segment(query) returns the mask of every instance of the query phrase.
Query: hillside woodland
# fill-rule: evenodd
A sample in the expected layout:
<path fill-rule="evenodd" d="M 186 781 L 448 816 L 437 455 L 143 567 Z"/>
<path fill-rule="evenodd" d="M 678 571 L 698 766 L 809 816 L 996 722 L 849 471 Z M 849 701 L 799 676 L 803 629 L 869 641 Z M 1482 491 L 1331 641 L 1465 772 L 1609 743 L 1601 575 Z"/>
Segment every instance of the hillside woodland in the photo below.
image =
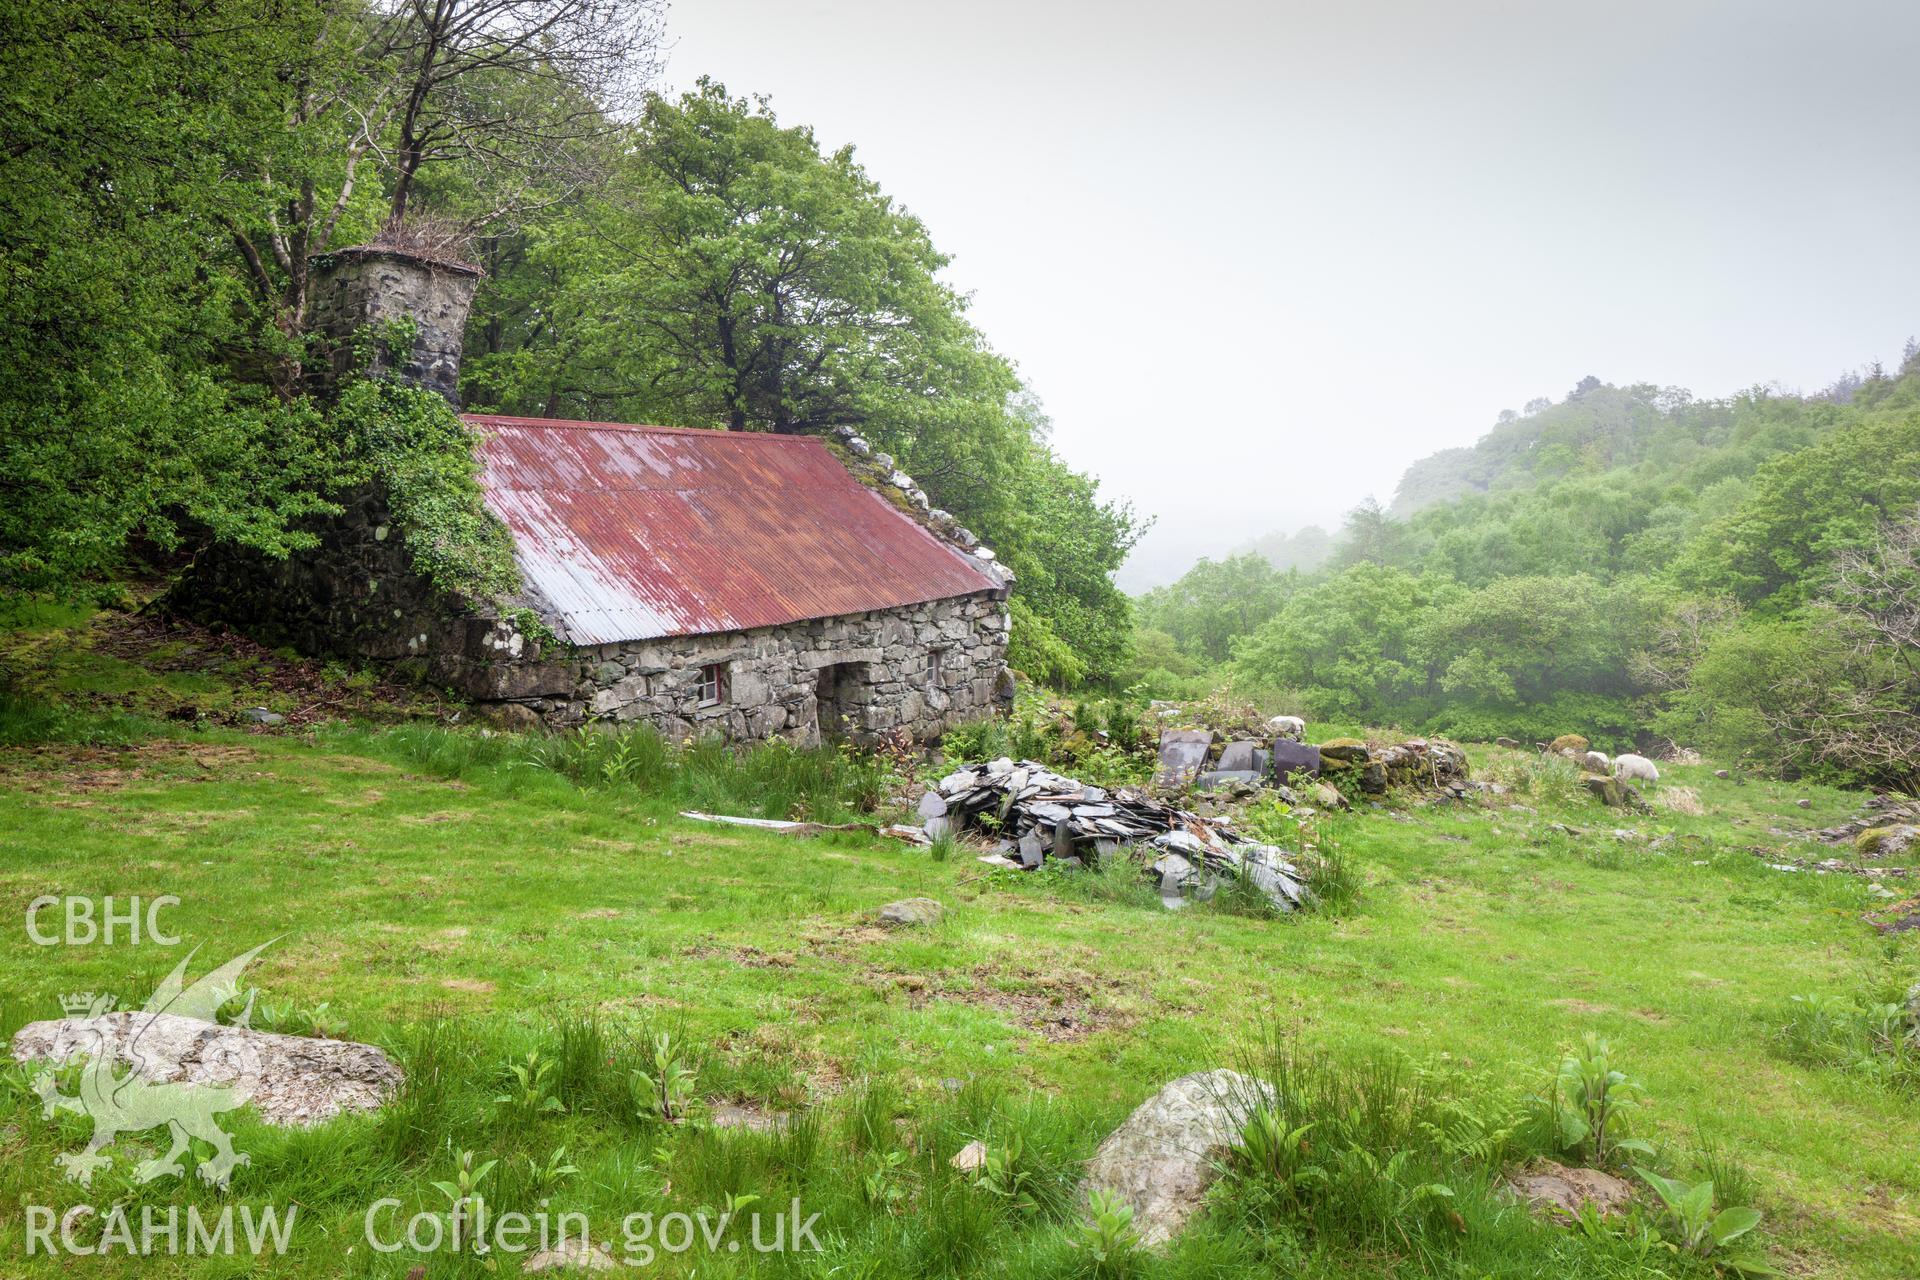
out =
<path fill-rule="evenodd" d="M 1157 694 L 1185 694 L 1218 682 L 1313 714 L 1408 726 L 1482 741 L 1502 734 L 1537 741 L 1575 730 L 1613 746 L 1688 746 L 1762 769 L 1911 787 L 1916 775 L 1914 643 L 1916 506 L 1920 501 L 1920 349 L 1910 343 L 1898 371 L 1872 368 L 1811 396 L 1757 388 L 1725 400 L 1701 400 L 1677 390 L 1585 380 L 1564 399 L 1507 412 L 1476 446 L 1442 451 L 1409 467 L 1391 509 L 1368 503 L 1352 512 L 1322 569 L 1283 568 L 1254 551 L 1208 563 L 1141 599 L 1132 683 Z"/>

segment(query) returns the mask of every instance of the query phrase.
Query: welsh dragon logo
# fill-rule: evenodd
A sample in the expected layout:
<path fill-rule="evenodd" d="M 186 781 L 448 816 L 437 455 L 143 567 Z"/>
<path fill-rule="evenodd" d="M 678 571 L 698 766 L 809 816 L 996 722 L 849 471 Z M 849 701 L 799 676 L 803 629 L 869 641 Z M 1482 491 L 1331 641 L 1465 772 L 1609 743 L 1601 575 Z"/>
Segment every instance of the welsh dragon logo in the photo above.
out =
<path fill-rule="evenodd" d="M 213 1025 L 218 1010 L 241 994 L 240 979 L 247 965 L 270 943 L 264 943 L 187 985 L 184 978 L 192 952 L 167 976 L 140 1011 L 114 1013 L 115 996 L 82 993 L 61 999 L 66 1018 L 59 1037 L 57 1060 L 67 1061 L 84 1054 L 77 1097 L 60 1093 L 55 1070 L 43 1070 L 33 1081 L 47 1119 L 62 1109 L 92 1118 L 93 1134 L 83 1151 L 62 1153 L 54 1159 L 69 1179 L 88 1186 L 94 1173 L 112 1162 L 103 1152 L 119 1137 L 165 1126 L 171 1133 L 171 1147 L 164 1155 L 141 1162 L 133 1172 L 138 1184 L 184 1174 L 182 1159 L 194 1138 L 213 1146 L 216 1155 L 197 1167 L 203 1181 L 225 1188 L 236 1167 L 250 1163 L 248 1155 L 236 1151 L 215 1117 L 245 1105 L 248 1096 L 226 1084 L 155 1082 L 162 1060 L 158 1043 L 182 1025 L 173 1019 L 192 1019 Z M 243 1035 L 223 1034 L 249 1025 L 257 990 L 233 1024 L 214 1031 L 215 1042 L 202 1054 L 244 1073 L 252 1052 Z M 115 1069 L 123 1061 L 131 1065 L 124 1073 Z"/>

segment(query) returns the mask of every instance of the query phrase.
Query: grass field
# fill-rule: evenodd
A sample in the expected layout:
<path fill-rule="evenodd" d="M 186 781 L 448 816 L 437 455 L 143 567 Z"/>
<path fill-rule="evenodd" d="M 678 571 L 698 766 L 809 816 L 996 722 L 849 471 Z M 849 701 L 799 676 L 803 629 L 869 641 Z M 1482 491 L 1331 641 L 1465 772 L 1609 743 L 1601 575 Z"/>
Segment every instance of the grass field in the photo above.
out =
<path fill-rule="evenodd" d="M 526 763 L 539 745 L 411 726 L 244 733 L 72 716 L 35 721 L 15 707 L 16 745 L 0 749 L 1 1033 L 58 1013 L 61 993 L 108 990 L 137 1005 L 185 946 L 36 946 L 19 923 L 37 895 L 179 897 L 164 922 L 210 965 L 273 938 L 251 973 L 273 1028 L 380 1042 L 409 1070 L 407 1092 L 384 1112 L 290 1133 L 243 1120 L 235 1141 L 253 1157 L 226 1198 L 189 1180 L 133 1185 L 124 1156 L 83 1190 L 52 1164 L 89 1132 L 78 1116 L 48 1120 L 18 1072 L 0 1105 L 0 1275 L 256 1275 L 251 1259 L 27 1259 L 27 1206 L 299 1205 L 299 1224 L 274 1275 L 515 1275 L 512 1257 L 374 1252 L 361 1225 L 374 1200 L 440 1209 L 466 1151 L 495 1209 L 577 1210 L 618 1249 L 626 1214 L 797 1199 L 821 1217 L 821 1253 L 659 1253 L 647 1269 L 665 1275 L 1096 1275 L 1073 1171 L 1130 1109 L 1175 1075 L 1222 1064 L 1348 1072 L 1344 1089 L 1403 1102 L 1400 1129 L 1323 1116 L 1328 1165 L 1358 1133 L 1409 1146 L 1449 1197 L 1281 1196 L 1246 1171 L 1222 1180 L 1207 1217 L 1166 1253 L 1141 1255 L 1107 1275 L 1711 1275 L 1657 1243 L 1652 1213 L 1596 1235 L 1539 1225 L 1491 1191 L 1499 1168 L 1543 1148 L 1527 1101 L 1545 1092 L 1563 1052 L 1595 1030 L 1646 1094 L 1633 1123 L 1673 1173 L 1715 1168 L 1765 1214 L 1755 1252 L 1789 1275 L 1920 1276 L 1920 1123 L 1909 1083 L 1797 1051 L 1782 1031 L 1805 993 L 1857 1004 L 1895 999 L 1920 972 L 1916 934 L 1876 935 L 1862 879 L 1773 870 L 1767 863 L 1831 856 L 1804 834 L 1852 814 L 1858 795 L 1712 777 L 1710 766 L 1672 768 L 1668 782 L 1696 789 L 1705 812 L 1622 815 L 1565 795 L 1514 796 L 1532 809 L 1395 805 L 1326 820 L 1320 830 L 1361 872 L 1362 896 L 1348 911 L 1268 921 L 1206 909 L 1167 914 L 1123 877 L 986 873 L 978 863 L 856 833 L 799 839 L 687 822 L 679 808 L 807 808 L 818 818 L 875 781 L 849 762 L 796 756 L 754 767 L 714 755 L 569 771 Z M 694 1074 L 693 1110 L 732 1103 L 796 1116 L 783 1134 L 655 1122 L 636 1078 L 663 1032 Z M 1018 1136 L 1020 1177 L 1008 1195 L 953 1173 L 946 1160 L 976 1136 L 1004 1152 Z M 889 932 L 871 918 L 881 903 L 917 894 L 949 907 L 937 926 Z M 1457 1146 L 1414 1132 L 1430 1116 L 1492 1138 Z M 1476 769 L 1524 773 L 1519 755 L 1472 748 Z M 510 1071 L 533 1050 L 551 1069 L 531 1092 Z"/>

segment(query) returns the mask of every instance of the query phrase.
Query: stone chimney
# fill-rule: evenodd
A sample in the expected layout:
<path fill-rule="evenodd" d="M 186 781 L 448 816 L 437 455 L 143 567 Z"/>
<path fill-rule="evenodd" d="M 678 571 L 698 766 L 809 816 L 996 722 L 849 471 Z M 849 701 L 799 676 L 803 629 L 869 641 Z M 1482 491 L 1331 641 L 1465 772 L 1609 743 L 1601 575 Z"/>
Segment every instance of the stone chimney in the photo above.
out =
<path fill-rule="evenodd" d="M 458 379 L 464 329 L 474 293 L 483 273 L 477 266 L 371 243 L 334 251 L 313 258 L 312 327 L 323 339 L 329 365 L 318 373 L 324 395 L 358 366 L 369 377 L 390 371 L 405 381 L 441 394 L 458 409 Z M 381 337 L 382 322 L 409 319 L 417 326 L 411 352 L 395 353 Z"/>

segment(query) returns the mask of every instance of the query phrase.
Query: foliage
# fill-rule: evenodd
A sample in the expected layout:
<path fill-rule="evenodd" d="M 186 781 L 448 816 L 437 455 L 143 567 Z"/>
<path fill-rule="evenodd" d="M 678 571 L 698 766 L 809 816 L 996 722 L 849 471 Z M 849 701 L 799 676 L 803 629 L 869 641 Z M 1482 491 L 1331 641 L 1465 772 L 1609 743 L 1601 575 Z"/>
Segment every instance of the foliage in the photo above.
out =
<path fill-rule="evenodd" d="M 479 602 L 494 602 L 517 590 L 520 583 L 509 532 L 484 506 L 471 434 L 443 398 L 431 392 L 385 379 L 359 379 L 344 389 L 331 416 L 334 428 L 345 449 L 345 480 L 367 479 L 378 484 L 388 503 L 414 569 L 443 591 Z"/>
<path fill-rule="evenodd" d="M 1758 1259 L 1725 1255 L 1725 1248 L 1757 1227 L 1763 1215 L 1748 1206 L 1729 1206 L 1715 1212 L 1715 1186 L 1712 1180 L 1690 1183 L 1635 1166 L 1635 1172 L 1655 1191 L 1665 1208 L 1672 1235 L 1671 1246 L 1676 1252 L 1712 1261 L 1717 1267 L 1745 1275 L 1776 1275 L 1778 1271 Z"/>
<path fill-rule="evenodd" d="M 1185 692 L 1207 672 L 1241 690 L 1286 691 L 1313 713 L 1481 740 L 1503 735 L 1543 741 L 1573 729 L 1616 750 L 1656 737 L 1717 752 L 1763 771 L 1908 785 L 1915 775 L 1913 637 L 1902 607 L 1912 596 L 1912 513 L 1920 491 L 1920 348 L 1895 373 L 1856 379 L 1841 392 L 1801 398 L 1757 391 L 1707 402 L 1670 389 L 1583 384 L 1561 404 L 1541 401 L 1503 419 L 1474 449 L 1445 451 L 1410 469 L 1392 511 L 1368 502 L 1352 512 L 1325 570 L 1294 578 L 1242 560 L 1200 564 L 1179 582 L 1142 597 L 1136 678 L 1155 691 Z"/>
<path fill-rule="evenodd" d="M 1562 1147 L 1597 1167 L 1605 1167 L 1618 1153 L 1626 1150 L 1649 1156 L 1653 1150 L 1645 1141 L 1624 1135 L 1626 1115 L 1638 1104 L 1639 1087 L 1614 1066 L 1609 1044 L 1591 1031 L 1584 1036 L 1579 1046 L 1562 1059 L 1549 1100 L 1556 1135 Z"/>
<path fill-rule="evenodd" d="M 646 1068 L 636 1068 L 633 1073 L 636 1096 L 641 1100 L 642 1115 L 669 1123 L 675 1123 L 685 1118 L 687 1104 L 694 1086 L 696 1074 L 688 1065 L 683 1046 L 677 1044 L 668 1032 L 660 1032 L 653 1038 L 649 1063 Z"/>
<path fill-rule="evenodd" d="M 545 1112 L 556 1112 L 562 1109 L 562 1104 L 552 1091 L 553 1061 L 542 1058 L 538 1050 L 533 1050 L 521 1061 L 507 1064 L 513 1083 L 507 1092 L 495 1096 L 493 1102 L 525 1120 Z"/>
<path fill-rule="evenodd" d="M 732 747 L 713 738 L 670 744 L 651 725 L 584 726 L 566 734 L 498 734 L 480 730 L 413 724 L 398 727 L 384 745 L 393 755 L 443 778 L 468 778 L 496 772 L 548 774 L 576 787 L 665 797 L 684 808 L 760 817 L 828 822 L 851 821 L 874 811 L 897 782 L 886 759 L 871 753 L 827 747 L 804 748 L 782 740 Z"/>
<path fill-rule="evenodd" d="M 1788 1020 L 1778 1034 L 1788 1056 L 1801 1062 L 1839 1066 L 1890 1087 L 1911 1091 L 1920 1090 L 1920 1029 L 1902 1004 L 1894 1001 L 1871 1000 L 1861 1003 L 1815 992 L 1792 996 Z"/>
<path fill-rule="evenodd" d="M 1074 1246 L 1084 1254 L 1090 1276 L 1097 1280 L 1119 1280 L 1132 1274 L 1141 1236 L 1132 1226 L 1133 1208 L 1116 1192 L 1097 1187 L 1090 1193 L 1086 1218 L 1077 1225 Z"/>
<path fill-rule="evenodd" d="M 1264 555 L 1248 552 L 1217 562 L 1203 559 L 1174 584 L 1147 592 L 1138 603 L 1139 624 L 1169 636 L 1178 650 L 1196 659 L 1217 664 L 1229 659 L 1233 640 L 1251 633 L 1276 614 L 1299 583 L 1298 575 L 1282 574 Z"/>
<path fill-rule="evenodd" d="M 240 2 L 75 6 L 56 0 L 19 0 L 7 7 L 0 73 L 10 87 L 0 107 L 0 340 L 0 493 L 0 594 L 41 593 L 72 598 L 121 568 L 132 539 L 168 550 L 191 544 L 201 530 L 277 553 L 301 542 L 295 521 L 328 508 L 319 484 L 326 471 L 319 415 L 223 375 L 225 353 L 248 342 L 251 303 L 236 278 L 206 266 L 224 215 L 249 198 L 229 178 L 259 152 L 274 125 L 272 68 L 284 36 Z"/>
<path fill-rule="evenodd" d="M 1231 1100 L 1248 1116 L 1232 1165 L 1232 1193 L 1255 1222 L 1295 1221 L 1330 1243 L 1446 1253 L 1458 1246 L 1463 1212 L 1473 1212 L 1489 1195 L 1489 1180 L 1521 1143 L 1520 1111 L 1510 1094 L 1454 1075 L 1420 1070 L 1384 1056 L 1342 1061 L 1303 1049 L 1271 1033 L 1249 1056 L 1242 1077 L 1266 1082 Z"/>
<path fill-rule="evenodd" d="M 1128 696 L 1084 700 L 1067 709 L 1045 693 L 1024 687 L 1017 692 L 1014 706 L 1008 717 L 989 717 L 952 727 L 941 743 L 944 768 L 1001 757 L 1033 760 L 1079 780 L 1103 786 L 1141 785 L 1151 777 L 1157 763 L 1157 739 L 1142 729 L 1143 704 Z"/>

